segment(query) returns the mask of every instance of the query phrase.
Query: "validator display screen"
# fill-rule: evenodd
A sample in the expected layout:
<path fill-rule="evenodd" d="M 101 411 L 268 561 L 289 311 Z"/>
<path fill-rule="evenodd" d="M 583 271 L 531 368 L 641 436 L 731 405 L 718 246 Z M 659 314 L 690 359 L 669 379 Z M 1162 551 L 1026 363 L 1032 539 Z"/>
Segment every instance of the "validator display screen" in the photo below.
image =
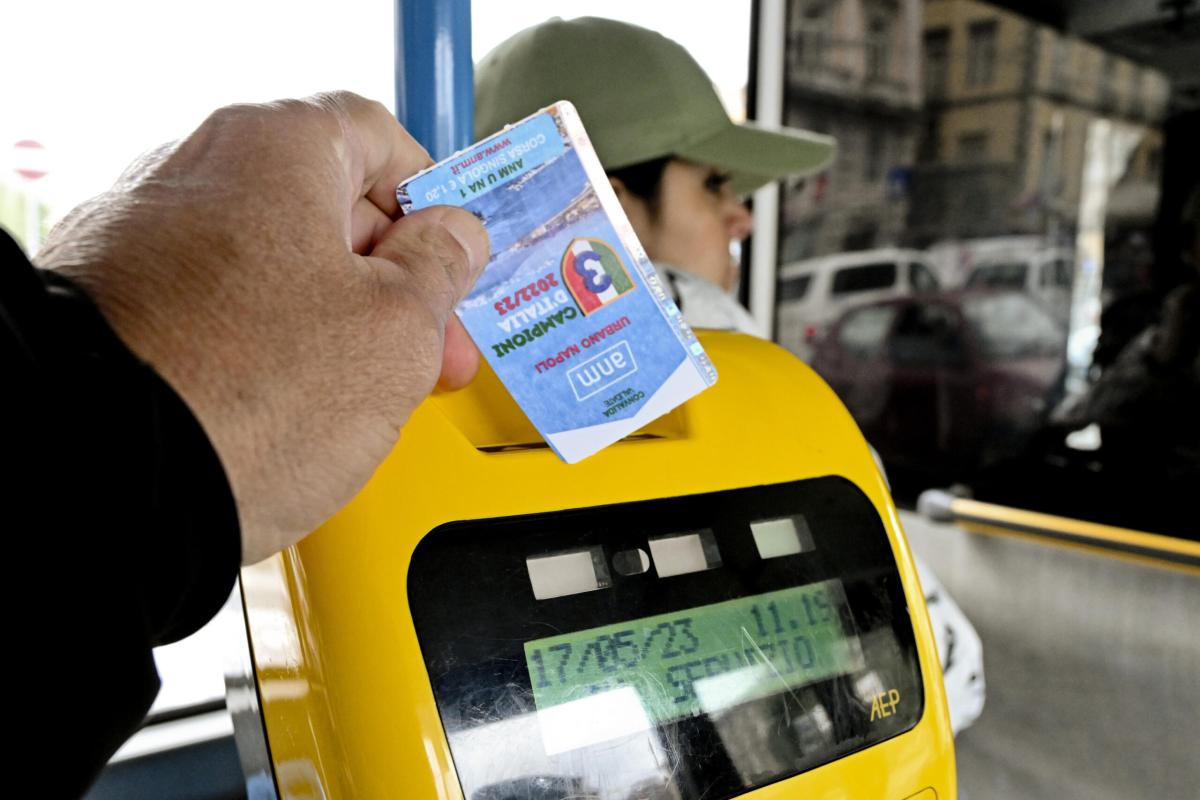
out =
<path fill-rule="evenodd" d="M 845 631 L 848 608 L 841 582 L 836 579 L 787 589 L 527 642 L 524 648 L 535 703 L 539 711 L 626 686 L 634 687 L 650 722 L 662 723 L 702 713 L 713 714 L 731 706 L 862 669 L 863 657 L 858 637 Z"/>
<path fill-rule="evenodd" d="M 430 531 L 414 550 L 408 576 L 409 609 L 462 791 L 471 800 L 661 797 L 679 800 L 721 800 L 802 773 L 901 734 L 916 725 L 924 709 L 923 685 L 909 611 L 886 530 L 873 505 L 855 485 L 840 477 L 525 516 L 447 524 Z"/>

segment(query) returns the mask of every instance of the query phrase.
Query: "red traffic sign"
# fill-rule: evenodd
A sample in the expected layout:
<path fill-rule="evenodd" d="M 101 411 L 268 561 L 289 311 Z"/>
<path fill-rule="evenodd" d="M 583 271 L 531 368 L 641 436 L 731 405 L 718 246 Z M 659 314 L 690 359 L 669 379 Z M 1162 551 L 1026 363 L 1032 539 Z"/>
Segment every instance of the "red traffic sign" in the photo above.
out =
<path fill-rule="evenodd" d="M 46 151 L 43 145 L 33 140 L 26 139 L 15 142 L 14 147 L 16 152 L 15 169 L 16 173 L 26 180 L 31 181 L 37 180 L 45 176 L 48 172 Z"/>

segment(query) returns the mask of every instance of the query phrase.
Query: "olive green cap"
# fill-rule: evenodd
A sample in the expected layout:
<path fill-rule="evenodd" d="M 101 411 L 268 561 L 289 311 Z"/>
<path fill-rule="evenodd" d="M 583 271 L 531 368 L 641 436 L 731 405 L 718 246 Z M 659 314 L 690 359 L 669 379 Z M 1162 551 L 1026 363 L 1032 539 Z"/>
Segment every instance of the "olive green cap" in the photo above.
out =
<path fill-rule="evenodd" d="M 728 170 L 734 190 L 744 193 L 781 177 L 814 172 L 829 164 L 836 147 L 833 138 L 796 129 L 766 130 L 751 123 L 733 124 L 706 73 L 683 47 L 658 33 L 631 24 L 589 16 L 567 21 L 556 18 L 518 33 L 495 48 L 475 66 L 476 134 L 479 139 L 562 99 L 574 103 L 603 166 L 611 170 L 671 155 Z"/>

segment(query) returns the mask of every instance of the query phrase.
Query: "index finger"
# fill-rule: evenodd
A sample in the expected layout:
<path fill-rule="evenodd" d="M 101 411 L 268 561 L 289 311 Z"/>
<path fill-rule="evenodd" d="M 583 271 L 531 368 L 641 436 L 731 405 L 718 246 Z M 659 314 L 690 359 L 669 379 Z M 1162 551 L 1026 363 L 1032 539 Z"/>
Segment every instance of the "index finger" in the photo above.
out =
<path fill-rule="evenodd" d="M 312 101 L 337 113 L 344 123 L 346 149 L 340 154 L 348 170 L 348 177 L 358 189 L 358 197 L 364 197 L 394 220 L 401 212 L 395 193 L 397 184 L 434 163 L 427 152 L 382 104 L 349 92 L 334 92 L 315 96 Z"/>

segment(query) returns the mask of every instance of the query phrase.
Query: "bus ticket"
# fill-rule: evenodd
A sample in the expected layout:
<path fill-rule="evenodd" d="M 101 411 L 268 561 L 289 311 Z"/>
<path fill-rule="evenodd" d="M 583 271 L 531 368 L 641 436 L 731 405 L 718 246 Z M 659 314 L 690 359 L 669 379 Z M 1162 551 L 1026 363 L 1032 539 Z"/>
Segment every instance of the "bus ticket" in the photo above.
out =
<path fill-rule="evenodd" d="M 572 105 L 564 101 L 546 108 L 403 182 L 396 191 L 404 212 L 445 204 L 463 207 L 482 219 L 491 238 L 491 261 L 456 311 L 473 340 L 545 441 L 565 461 L 572 464 L 627 436 L 716 382 L 716 369 L 664 289 L 618 202 Z"/>

